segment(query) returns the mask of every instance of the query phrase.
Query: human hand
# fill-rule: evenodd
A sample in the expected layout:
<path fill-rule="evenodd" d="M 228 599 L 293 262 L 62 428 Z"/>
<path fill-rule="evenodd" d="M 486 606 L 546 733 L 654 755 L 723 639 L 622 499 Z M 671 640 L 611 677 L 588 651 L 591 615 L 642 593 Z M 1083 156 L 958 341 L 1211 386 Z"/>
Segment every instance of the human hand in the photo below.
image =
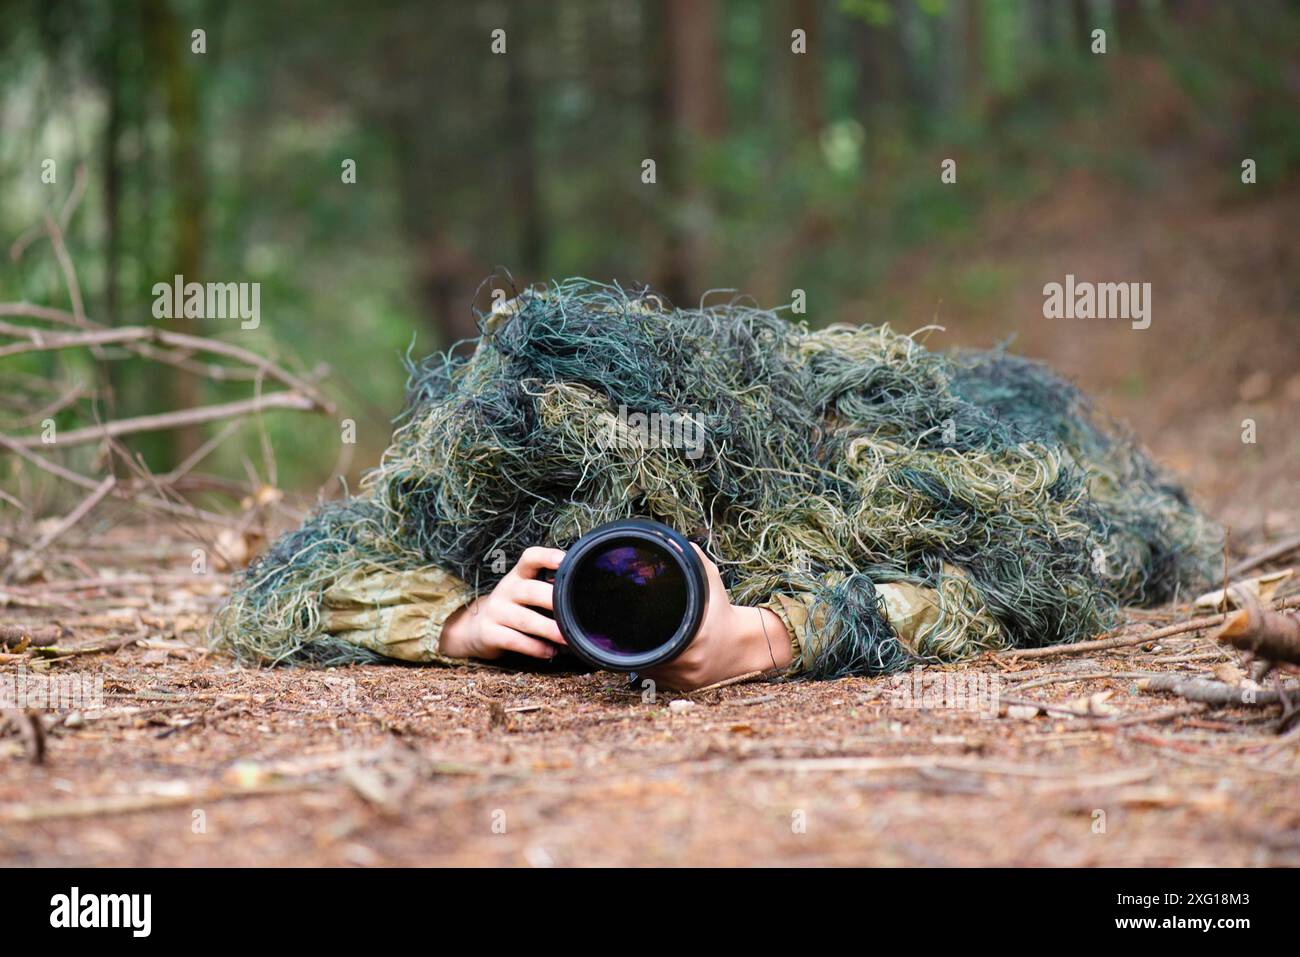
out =
<path fill-rule="evenodd" d="M 691 690 L 733 677 L 754 672 L 785 668 L 791 664 L 793 656 L 789 635 L 780 618 L 768 609 L 732 605 L 717 567 L 698 546 L 692 545 L 704 564 L 708 586 L 708 599 L 705 615 L 696 637 L 683 653 L 670 662 L 647 672 L 647 676 L 670 687 Z"/>
<path fill-rule="evenodd" d="M 510 651 L 549 660 L 565 642 L 555 621 L 539 612 L 538 608 L 552 610 L 553 584 L 537 579 L 537 574 L 544 569 L 557 569 L 565 554 L 561 549 L 530 547 L 524 551 L 519 561 L 488 595 L 479 597 L 452 615 L 444 624 L 439 644 L 439 652 L 452 657 L 494 659 Z"/>

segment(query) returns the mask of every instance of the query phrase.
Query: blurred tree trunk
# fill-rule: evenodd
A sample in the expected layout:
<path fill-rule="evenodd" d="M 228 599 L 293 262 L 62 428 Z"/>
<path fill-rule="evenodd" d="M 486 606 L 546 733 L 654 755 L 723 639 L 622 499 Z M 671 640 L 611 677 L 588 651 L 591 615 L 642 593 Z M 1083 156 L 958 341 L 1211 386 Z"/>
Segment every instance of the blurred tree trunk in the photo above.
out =
<path fill-rule="evenodd" d="M 180 23 L 169 0 L 144 0 L 144 17 L 149 29 L 147 41 L 151 51 L 150 60 L 159 76 L 169 127 L 169 152 L 173 256 L 170 274 L 160 279 L 169 281 L 177 273 L 187 281 L 205 282 L 203 274 L 207 187 L 200 142 L 200 109 L 198 89 L 191 60 L 190 31 Z M 166 391 L 171 409 L 196 407 L 201 401 L 201 384 L 198 378 L 180 369 L 171 369 Z M 170 458 L 174 464 L 198 448 L 202 438 L 201 428 L 194 426 L 171 431 Z M 172 330 L 189 334 L 199 333 L 193 320 L 184 318 L 179 309 L 174 319 L 167 321 Z"/>
<path fill-rule="evenodd" d="M 121 193 L 122 185 L 120 147 L 123 123 L 122 57 L 121 52 L 124 41 L 123 12 L 124 3 L 113 4 L 109 17 L 110 25 L 105 47 L 103 79 L 107 103 L 107 113 L 102 154 L 105 228 L 105 269 L 103 291 L 103 321 L 111 325 L 118 325 L 118 280 L 121 260 L 120 225 Z"/>
<path fill-rule="evenodd" d="M 857 90 L 860 120 L 868 130 L 890 112 L 891 107 L 900 101 L 902 89 L 900 47 L 896 39 L 896 27 L 884 27 L 861 23 L 856 28 Z"/>
<path fill-rule="evenodd" d="M 669 83 L 674 112 L 682 130 L 703 140 L 715 140 L 725 133 L 725 99 L 722 80 L 721 46 L 719 40 L 720 0 L 667 0 L 666 7 L 669 47 Z"/>
<path fill-rule="evenodd" d="M 789 110 L 795 129 L 807 134 L 815 135 L 820 131 L 824 118 L 824 103 L 823 67 L 829 51 L 819 31 L 818 0 L 788 0 L 786 28 L 780 40 L 789 65 Z M 797 55 L 790 52 L 791 34 L 796 28 L 804 30 L 807 38 L 807 52 Z"/>
<path fill-rule="evenodd" d="M 539 157 L 537 151 L 534 118 L 535 104 L 523 66 L 524 57 L 521 52 L 507 58 L 505 127 L 503 142 L 510 144 L 508 155 L 513 202 L 518 211 L 520 264 L 530 282 L 546 278 L 541 275 L 545 262 L 545 244 L 546 236 L 539 184 Z"/>
<path fill-rule="evenodd" d="M 719 37 L 720 3 L 716 0 L 669 0 L 662 6 L 662 17 L 649 45 L 654 48 L 656 32 L 662 45 L 653 51 L 648 65 L 654 77 L 657 60 L 667 84 L 652 97 L 652 140 L 663 156 L 656 161 L 657 178 L 665 197 L 666 240 L 660 267 L 660 286 L 673 302 L 686 305 L 703 291 L 701 277 L 710 274 L 710 248 L 708 240 L 712 217 L 707 191 L 695 180 L 695 149 L 707 146 L 724 136 L 726 123 Z"/>
<path fill-rule="evenodd" d="M 937 104 L 935 73 L 927 65 L 927 48 L 930 38 L 926 16 L 914 0 L 897 0 L 895 9 L 899 28 L 892 34 L 898 43 L 905 97 L 904 109 L 910 125 L 915 131 L 927 129 Z"/>
<path fill-rule="evenodd" d="M 674 138 L 674 119 L 668 80 L 668 22 L 662 4 L 650 3 L 646 9 L 644 64 L 646 107 L 646 157 L 655 161 L 658 184 L 652 188 L 642 184 L 639 188 L 659 189 L 664 198 L 649 204 L 658 215 L 659 247 L 655 255 L 653 284 L 673 302 L 684 302 L 687 290 L 680 257 L 676 254 L 672 206 L 674 199 L 669 176 L 676 157 Z M 632 174 L 640 175 L 639 169 Z"/>
<path fill-rule="evenodd" d="M 1115 31 L 1119 38 L 1110 38 L 1116 49 L 1126 44 L 1130 50 L 1150 38 L 1150 17 L 1156 15 L 1153 6 L 1144 0 L 1114 0 L 1113 6 Z"/>
<path fill-rule="evenodd" d="M 121 149 L 126 104 L 123 83 L 124 58 L 123 51 L 127 37 L 127 0 L 113 5 L 109 17 L 109 27 L 102 51 L 102 82 L 107 102 L 107 112 L 102 150 L 102 170 L 105 240 L 105 259 L 100 320 L 111 326 L 119 325 L 119 281 L 122 249 L 121 200 L 123 187 Z M 112 414 L 124 369 L 122 363 L 108 363 L 107 387 L 104 391 L 107 410 Z"/>
<path fill-rule="evenodd" d="M 399 110 L 389 116 L 389 129 L 394 148 L 395 168 L 398 172 L 403 232 L 412 248 L 411 256 L 417 288 L 436 335 L 444 349 L 459 340 L 475 336 L 478 332 L 467 294 L 474 289 L 469 278 L 479 271 L 471 256 L 447 236 L 440 222 L 438 211 L 439 193 L 430 187 L 438 181 L 434 159 L 425 151 L 433 148 L 423 127 L 427 119 L 412 110 Z"/>
<path fill-rule="evenodd" d="M 964 56 L 963 60 L 964 86 L 964 97 L 968 110 L 973 108 L 976 113 L 981 113 L 986 92 L 985 77 L 984 25 L 983 20 L 982 0 L 969 0 L 961 6 Z"/>
<path fill-rule="evenodd" d="M 961 8 L 967 4 L 949 3 L 943 11 L 932 18 L 935 41 L 934 72 L 934 92 L 936 113 L 944 119 L 950 119 L 959 112 L 962 102 L 965 73 L 963 60 L 966 48 L 963 37 L 966 15 Z"/>

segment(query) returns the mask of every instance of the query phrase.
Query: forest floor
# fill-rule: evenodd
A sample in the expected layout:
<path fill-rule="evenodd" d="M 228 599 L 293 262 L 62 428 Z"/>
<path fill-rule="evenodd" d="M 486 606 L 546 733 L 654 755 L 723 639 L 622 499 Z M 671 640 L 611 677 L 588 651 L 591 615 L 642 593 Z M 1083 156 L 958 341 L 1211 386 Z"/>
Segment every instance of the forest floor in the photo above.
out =
<path fill-rule="evenodd" d="M 1209 708 L 1136 688 L 1140 674 L 1228 675 L 1236 657 L 1201 631 L 1103 652 L 1025 660 L 990 656 L 963 668 L 931 670 L 965 682 L 945 704 L 938 686 L 908 678 L 856 678 L 824 683 L 750 683 L 645 701 L 616 674 L 538 675 L 495 670 L 371 666 L 324 670 L 248 670 L 202 649 L 196 629 L 221 583 L 201 592 L 164 583 L 60 592 L 77 607 L 42 615 L 69 627 L 57 659 L 23 658 L 27 676 L 90 674 L 104 680 L 99 707 L 44 712 L 39 743 L 31 730 L 0 738 L 0 863 L 43 865 L 721 865 L 758 864 L 989 865 L 1300 865 L 1300 734 L 1277 735 L 1277 707 Z M 1139 615 L 1139 630 L 1182 615 Z M 133 643 L 96 653 L 110 636 L 129 636 Z M 1028 699 L 1063 710 L 1036 715 Z M 108 597 L 102 611 L 86 613 L 96 597 Z"/>
<path fill-rule="evenodd" d="M 646 701 L 614 674 L 551 676 L 494 670 L 372 666 L 325 670 L 250 670 L 203 648 L 200 631 L 228 580 L 189 575 L 190 545 L 161 531 L 124 526 L 74 552 L 83 572 L 0 586 L 0 675 L 103 677 L 103 706 L 13 719 L 0 742 L 0 865 L 602 865 L 863 864 L 884 865 L 1300 865 L 1300 734 L 1277 735 L 1278 707 L 1206 707 L 1138 688 L 1139 676 L 1156 673 L 1240 679 L 1240 660 L 1204 630 L 1105 651 L 1043 658 L 988 656 L 961 668 L 933 669 L 1000 695 L 1003 707 L 943 706 L 916 696 L 910 679 L 857 678 L 825 683 L 749 683 Z M 1293 236 L 1300 196 L 1284 196 L 1269 208 L 1183 209 L 1173 199 L 1107 196 L 1079 211 L 1037 209 L 979 255 L 1033 277 L 1164 278 L 1151 331 L 1099 329 L 1082 357 L 1077 336 L 1029 322 L 1023 351 L 1052 359 L 1133 423 L 1214 515 L 1231 523 L 1238 555 L 1299 531 L 1295 303 L 1262 276 L 1295 271 Z M 916 262 L 898 279 L 922 305 L 950 264 Z M 1132 613 L 1135 630 L 1193 617 L 1187 606 Z M 52 629 L 62 654 L 42 657 L 19 640 Z M 1216 339 L 1208 321 L 1225 310 L 1247 323 Z M 1261 442 L 1243 449 L 1238 421 L 1247 414 L 1259 420 Z M 1098 237 L 1067 255 L 1051 237 Z M 1042 306 L 1030 298 L 1011 305 L 1026 315 Z M 957 338 L 977 340 L 982 327 L 973 321 Z M 1134 277 L 1118 274 L 1128 261 L 1145 264 Z M 1212 302 L 1198 304 L 1207 282 L 1216 284 Z M 1048 714 L 1012 701 L 1050 703 Z"/>

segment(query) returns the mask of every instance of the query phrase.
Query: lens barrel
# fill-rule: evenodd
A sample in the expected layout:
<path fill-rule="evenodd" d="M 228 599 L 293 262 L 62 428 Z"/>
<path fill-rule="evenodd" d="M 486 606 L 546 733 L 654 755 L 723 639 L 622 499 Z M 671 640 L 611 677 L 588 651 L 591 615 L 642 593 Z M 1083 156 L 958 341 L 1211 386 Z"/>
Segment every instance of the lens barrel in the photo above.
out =
<path fill-rule="evenodd" d="M 704 566 L 688 539 L 667 525 L 649 519 L 626 519 L 605 524 L 585 534 L 568 550 L 554 577 L 553 614 L 571 652 L 597 668 L 619 671 L 641 671 L 672 660 L 691 643 L 704 617 L 708 592 Z"/>

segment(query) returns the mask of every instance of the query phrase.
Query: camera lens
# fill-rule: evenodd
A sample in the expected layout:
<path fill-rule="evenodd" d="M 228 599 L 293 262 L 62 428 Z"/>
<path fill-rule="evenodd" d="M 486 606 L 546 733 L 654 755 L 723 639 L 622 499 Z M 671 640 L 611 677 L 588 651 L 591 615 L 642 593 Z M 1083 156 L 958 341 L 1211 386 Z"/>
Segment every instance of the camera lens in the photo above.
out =
<path fill-rule="evenodd" d="M 617 655 L 636 655 L 659 647 L 670 641 L 680 628 L 687 612 L 687 584 L 679 564 L 666 551 L 635 540 L 616 539 L 587 554 L 574 572 L 574 614 L 583 631 L 593 644 L 605 651 Z"/>
<path fill-rule="evenodd" d="M 688 540 L 668 526 L 653 520 L 636 518 L 605 523 L 583 535 L 567 550 L 554 578 L 553 612 L 569 651 L 588 664 L 609 670 L 637 672 L 671 661 L 692 642 L 704 617 L 708 596 L 704 566 Z"/>

